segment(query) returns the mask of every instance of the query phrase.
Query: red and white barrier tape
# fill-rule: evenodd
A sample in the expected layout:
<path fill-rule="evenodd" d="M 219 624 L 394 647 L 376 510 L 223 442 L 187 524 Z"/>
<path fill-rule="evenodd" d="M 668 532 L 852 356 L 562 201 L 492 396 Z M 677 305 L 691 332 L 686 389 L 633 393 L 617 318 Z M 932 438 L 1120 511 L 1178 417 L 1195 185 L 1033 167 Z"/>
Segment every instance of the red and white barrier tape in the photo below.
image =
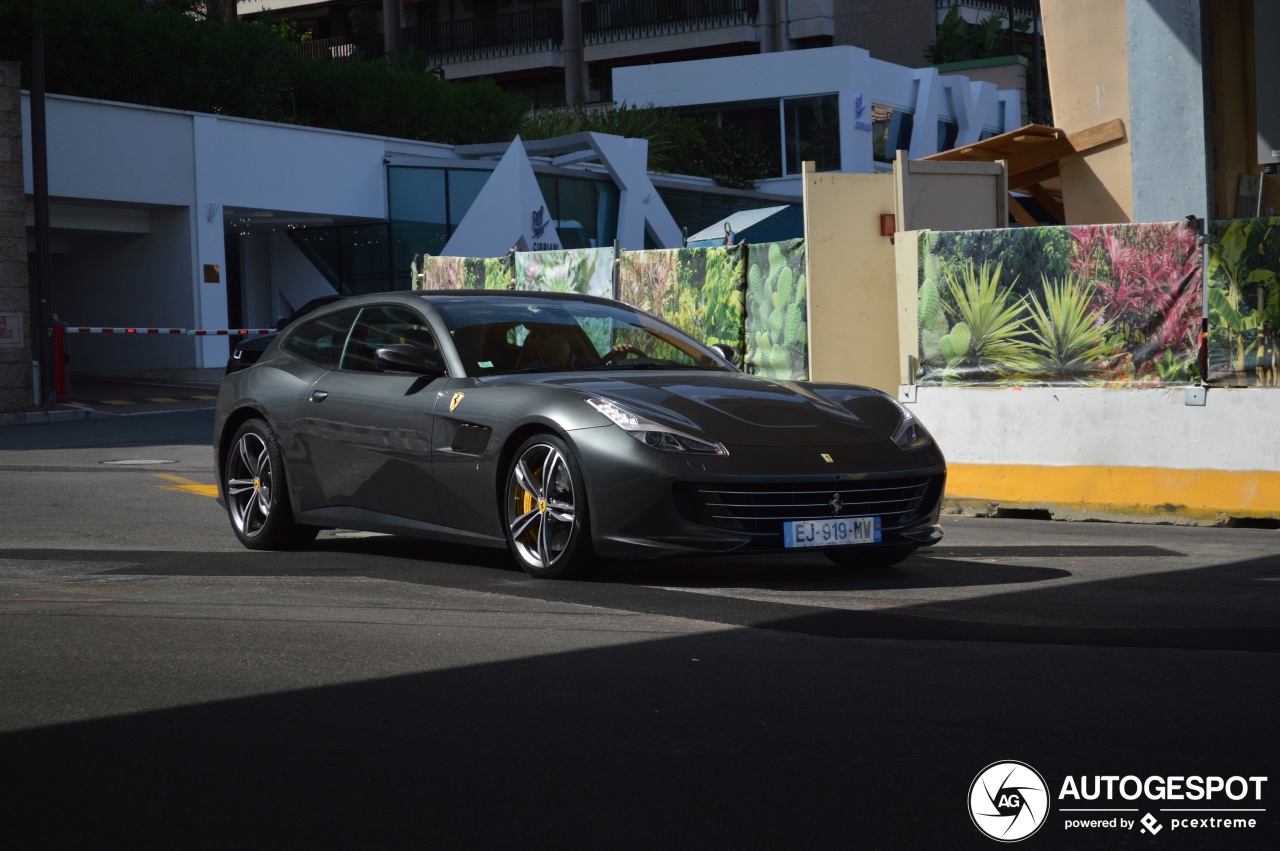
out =
<path fill-rule="evenodd" d="M 206 336 L 244 336 L 272 333 L 277 329 L 234 329 L 200 330 L 165 328 L 134 328 L 112 327 L 79 327 L 63 326 L 63 333 L 70 334 L 138 334 Z"/>

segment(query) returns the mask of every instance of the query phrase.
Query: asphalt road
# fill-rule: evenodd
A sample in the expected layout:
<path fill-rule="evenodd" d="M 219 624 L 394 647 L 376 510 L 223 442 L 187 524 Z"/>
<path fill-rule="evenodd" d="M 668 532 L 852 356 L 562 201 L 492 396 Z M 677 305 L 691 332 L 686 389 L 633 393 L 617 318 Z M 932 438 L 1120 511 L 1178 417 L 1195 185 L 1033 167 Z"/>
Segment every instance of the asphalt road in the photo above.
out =
<path fill-rule="evenodd" d="M 209 411 L 0 428 L 0 816 L 6 848 L 996 848 L 969 817 L 969 787 L 987 764 L 1018 759 L 1039 770 L 1055 799 L 1026 848 L 1280 848 L 1275 706 L 1280 695 L 1280 531 L 946 518 L 944 543 L 891 571 L 848 572 L 810 555 L 609 565 L 594 582 L 562 583 L 530 580 L 499 553 L 386 537 L 327 532 L 306 552 L 264 555 L 239 548 L 213 498 Z M 1260 801 L 1111 801 L 1130 821 L 1152 812 L 1160 832 L 1098 826 L 1067 829 L 1073 803 L 1058 796 L 1066 777 L 1266 776 Z M 1175 828 L 1190 807 L 1256 810 L 1254 828 Z"/>

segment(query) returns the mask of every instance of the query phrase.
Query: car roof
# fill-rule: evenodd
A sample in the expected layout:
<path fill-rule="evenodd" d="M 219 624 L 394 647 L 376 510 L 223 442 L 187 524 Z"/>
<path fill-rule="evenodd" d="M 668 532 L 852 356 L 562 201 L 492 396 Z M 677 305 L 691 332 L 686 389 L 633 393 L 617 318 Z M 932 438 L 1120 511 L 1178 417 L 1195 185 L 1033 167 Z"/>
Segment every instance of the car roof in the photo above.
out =
<path fill-rule="evenodd" d="M 458 290 L 398 290 L 361 294 L 342 298 L 325 307 L 351 308 L 390 301 L 409 303 L 424 301 L 430 304 L 442 304 L 472 299 L 487 300 L 509 299 L 570 302 L 585 302 L 634 308 L 616 300 L 587 294 L 525 290 Z"/>

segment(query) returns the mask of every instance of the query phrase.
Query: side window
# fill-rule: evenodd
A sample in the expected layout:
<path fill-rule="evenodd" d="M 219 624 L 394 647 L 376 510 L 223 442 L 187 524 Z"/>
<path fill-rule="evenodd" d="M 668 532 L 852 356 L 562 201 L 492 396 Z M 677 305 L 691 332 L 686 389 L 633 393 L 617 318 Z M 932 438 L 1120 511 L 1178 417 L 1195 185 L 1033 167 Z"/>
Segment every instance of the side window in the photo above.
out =
<path fill-rule="evenodd" d="M 307 360 L 328 368 L 337 368 L 348 333 L 358 312 L 355 308 L 332 313 L 307 323 L 292 331 L 282 346 L 288 351 Z"/>
<path fill-rule="evenodd" d="M 355 323 L 341 361 L 341 369 L 369 372 L 379 372 L 375 355 L 377 348 L 391 344 L 407 343 L 417 347 L 429 363 L 440 363 L 440 355 L 435 338 L 423 318 L 410 309 L 386 305 L 364 307 Z"/>

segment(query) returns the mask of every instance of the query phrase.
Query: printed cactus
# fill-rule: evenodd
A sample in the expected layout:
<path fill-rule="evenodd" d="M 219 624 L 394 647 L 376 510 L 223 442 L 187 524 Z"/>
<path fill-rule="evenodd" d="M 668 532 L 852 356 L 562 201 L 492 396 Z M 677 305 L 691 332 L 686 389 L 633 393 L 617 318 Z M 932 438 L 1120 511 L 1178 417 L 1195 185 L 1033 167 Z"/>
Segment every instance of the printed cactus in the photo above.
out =
<path fill-rule="evenodd" d="M 940 339 L 940 347 L 943 358 L 949 363 L 958 359 L 962 359 L 968 354 L 972 341 L 972 335 L 969 326 L 962 322 L 952 328 L 950 333 Z"/>
<path fill-rule="evenodd" d="M 748 370 L 767 377 L 786 380 L 805 377 L 807 373 L 808 347 L 807 283 L 804 273 L 804 253 L 803 240 L 750 247 L 746 294 L 748 334 L 745 361 Z"/>

